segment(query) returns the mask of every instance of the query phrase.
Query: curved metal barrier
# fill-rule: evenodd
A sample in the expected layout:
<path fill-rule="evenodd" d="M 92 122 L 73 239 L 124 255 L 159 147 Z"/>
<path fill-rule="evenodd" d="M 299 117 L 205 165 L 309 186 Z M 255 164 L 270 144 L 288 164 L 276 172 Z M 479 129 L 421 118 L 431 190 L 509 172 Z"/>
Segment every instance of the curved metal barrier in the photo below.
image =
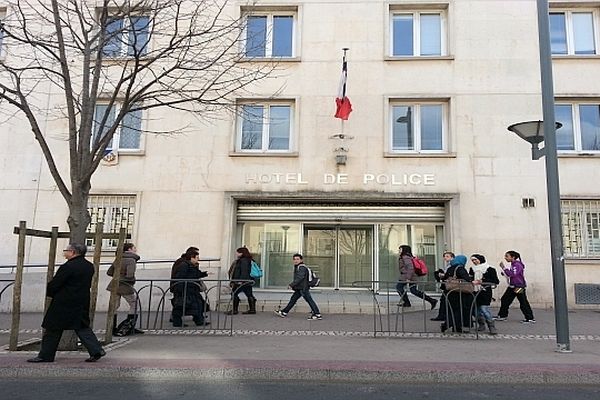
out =
<path fill-rule="evenodd" d="M 471 287 L 471 282 L 458 282 L 457 288 L 449 291 L 442 291 L 438 288 L 444 282 L 428 281 L 354 281 L 351 286 L 368 289 L 372 295 L 373 303 L 373 337 L 383 334 L 402 333 L 474 333 L 476 338 L 479 338 L 479 332 L 476 325 L 479 318 L 479 311 L 477 305 L 477 299 L 482 291 L 463 293 L 463 287 Z M 439 300 L 434 294 L 437 304 L 444 303 L 446 319 L 440 323 L 430 320 L 432 309 L 429 303 L 423 298 L 418 302 L 423 306 L 419 311 L 415 312 L 413 307 L 409 308 L 403 305 L 402 295 L 409 292 L 410 285 L 416 285 L 426 289 L 428 295 L 435 291 L 439 296 Z M 483 283 L 482 286 L 495 288 L 497 286 Z M 402 285 L 404 289 L 401 294 L 396 288 Z M 378 288 L 377 292 L 371 288 Z"/>

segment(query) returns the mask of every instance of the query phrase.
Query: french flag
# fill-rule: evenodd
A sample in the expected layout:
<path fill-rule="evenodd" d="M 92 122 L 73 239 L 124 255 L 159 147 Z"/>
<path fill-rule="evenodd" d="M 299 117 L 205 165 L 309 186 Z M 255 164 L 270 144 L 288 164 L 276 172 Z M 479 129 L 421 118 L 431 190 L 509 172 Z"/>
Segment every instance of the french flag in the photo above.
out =
<path fill-rule="evenodd" d="M 340 79 L 338 94 L 336 98 L 336 111 L 334 117 L 343 120 L 348 120 L 349 116 L 352 111 L 352 107 L 351 103 L 349 99 L 346 95 L 347 73 L 347 63 L 345 54 L 344 54 L 342 66 L 342 73 Z"/>

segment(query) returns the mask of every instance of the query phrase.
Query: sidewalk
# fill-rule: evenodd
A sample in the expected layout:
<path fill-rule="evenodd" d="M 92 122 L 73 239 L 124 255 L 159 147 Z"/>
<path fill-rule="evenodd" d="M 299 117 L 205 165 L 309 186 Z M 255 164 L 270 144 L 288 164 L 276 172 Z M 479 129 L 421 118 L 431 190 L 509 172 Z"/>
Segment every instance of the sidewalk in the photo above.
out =
<path fill-rule="evenodd" d="M 252 380 L 297 379 L 345 381 L 479 383 L 600 384 L 600 313 L 593 311 L 579 311 L 569 313 L 573 352 L 569 354 L 556 354 L 552 311 L 535 310 L 538 324 L 524 325 L 518 323 L 520 312 L 511 309 L 511 320 L 497 324 L 501 334 L 497 336 L 481 335 L 479 341 L 472 335 L 443 335 L 439 333 L 400 333 L 374 339 L 368 330 L 347 330 L 354 324 L 360 329 L 366 323 L 363 316 L 327 315 L 323 321 L 307 321 L 305 314 L 293 313 L 285 319 L 266 313 L 236 318 L 234 325 L 235 334 L 231 337 L 219 331 L 203 331 L 192 328 L 182 331 L 158 330 L 131 337 L 121 338 L 106 347 L 108 355 L 96 364 L 85 363 L 86 354 L 75 352 L 60 352 L 55 363 L 29 364 L 24 361 L 36 353 L 0 351 L 0 377 L 9 378 L 69 376 L 74 378 L 99 377 L 142 380 L 151 379 L 199 379 Z M 8 342 L 8 333 L 0 333 L 0 346 Z M 22 321 L 34 321 L 36 315 L 26 315 Z M 4 323 L 6 315 L 0 315 L 0 323 Z"/>

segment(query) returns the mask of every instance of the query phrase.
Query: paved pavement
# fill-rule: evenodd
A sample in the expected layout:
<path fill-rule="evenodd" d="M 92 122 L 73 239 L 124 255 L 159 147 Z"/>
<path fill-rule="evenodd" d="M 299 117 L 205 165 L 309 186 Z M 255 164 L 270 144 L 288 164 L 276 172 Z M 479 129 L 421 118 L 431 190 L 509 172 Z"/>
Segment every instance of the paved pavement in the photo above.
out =
<path fill-rule="evenodd" d="M 505 383 L 582 384 L 600 385 L 600 313 L 594 310 L 570 312 L 570 321 L 573 353 L 565 354 L 555 352 L 553 311 L 535 310 L 537 324 L 523 325 L 518 322 L 521 316 L 518 309 L 512 309 L 509 321 L 497 323 L 500 336 L 464 334 L 442 334 L 428 318 L 433 314 L 408 313 L 404 316 L 406 329 L 373 337 L 373 315 L 326 315 L 323 321 L 307 321 L 305 313 L 292 313 L 286 320 L 266 312 L 250 316 L 237 316 L 233 322 L 233 331 L 221 329 L 153 329 L 143 335 L 121 338 L 106 346 L 108 355 L 96 364 L 85 363 L 86 354 L 78 352 L 60 352 L 55 363 L 29 364 L 24 361 L 36 352 L 0 350 L 0 378 L 38 378 L 55 377 L 96 378 L 100 377 L 141 380 L 153 379 L 282 380 L 310 379 L 315 380 L 365 382 L 438 382 L 457 383 L 482 382 Z M 22 319 L 20 341 L 39 336 L 40 314 L 25 314 Z M 0 348 L 8 343 L 7 323 L 9 315 L 0 314 Z M 96 327 L 104 326 L 104 315 L 98 314 Z M 217 323 L 217 315 L 213 312 L 211 319 Z"/>

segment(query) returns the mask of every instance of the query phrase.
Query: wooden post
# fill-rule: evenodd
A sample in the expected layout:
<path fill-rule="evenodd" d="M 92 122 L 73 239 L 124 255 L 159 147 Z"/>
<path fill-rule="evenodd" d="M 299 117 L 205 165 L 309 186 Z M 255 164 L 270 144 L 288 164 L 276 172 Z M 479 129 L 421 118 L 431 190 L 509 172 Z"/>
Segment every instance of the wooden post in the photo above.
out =
<path fill-rule="evenodd" d="M 97 303 L 98 293 L 99 273 L 101 258 L 102 245 L 103 223 L 99 222 L 96 226 L 95 239 L 95 245 L 93 261 L 94 268 L 95 272 L 92 280 L 90 298 L 90 310 L 89 308 L 90 325 L 93 329 L 94 322 Z"/>
<path fill-rule="evenodd" d="M 54 226 L 53 225 L 51 233 L 51 239 L 50 243 L 47 273 L 46 284 L 52 280 L 54 276 L 55 267 L 56 259 L 58 235 L 58 227 Z M 47 310 L 50 304 L 51 298 L 46 296 L 45 298 L 44 311 L 44 315 Z"/>
<path fill-rule="evenodd" d="M 15 280 L 13 288 L 12 317 L 11 330 L 9 346 L 10 351 L 17 351 L 20 322 L 20 317 L 21 299 L 24 263 L 25 253 L 26 231 L 26 221 L 19 221 L 19 234 L 18 247 L 16 271 Z"/>
<path fill-rule="evenodd" d="M 119 232 L 118 246 L 114 263 L 114 268 L 111 283 L 111 287 L 109 304 L 106 323 L 105 344 L 112 343 L 113 318 L 116 312 L 118 295 L 116 294 L 119 284 L 121 269 L 121 263 L 123 252 L 123 246 L 126 235 L 126 228 L 121 228 Z"/>

